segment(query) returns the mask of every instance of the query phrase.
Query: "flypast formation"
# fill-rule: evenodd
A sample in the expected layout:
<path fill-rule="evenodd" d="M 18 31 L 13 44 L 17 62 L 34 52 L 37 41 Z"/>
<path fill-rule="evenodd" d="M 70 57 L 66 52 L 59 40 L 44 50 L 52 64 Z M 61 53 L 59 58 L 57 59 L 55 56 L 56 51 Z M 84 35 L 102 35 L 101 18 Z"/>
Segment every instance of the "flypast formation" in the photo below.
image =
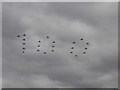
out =
<path fill-rule="evenodd" d="M 25 49 L 26 45 L 25 47 L 26 42 L 25 44 L 25 38 L 26 34 L 21 35 L 24 37 L 22 37 L 23 39 L 22 38 L 23 42 L 22 45 L 23 43 L 22 53 L 26 53 L 25 52 L 26 47 Z M 17 36 L 20 37 L 20 35 Z"/>
<path fill-rule="evenodd" d="M 22 39 L 22 45 L 21 43 L 22 47 L 22 52 L 23 54 L 28 53 L 26 51 L 27 45 L 26 44 L 27 40 L 26 39 L 27 35 L 25 34 L 21 34 L 23 35 L 17 35 L 18 38 Z M 75 41 L 74 40 L 71 44 L 71 48 L 68 49 L 71 50 L 67 52 L 69 53 L 75 57 L 78 57 L 80 55 L 75 53 L 76 52 L 75 49 L 76 48 L 75 45 L 80 43 L 77 42 Z M 52 37 L 49 36 L 45 36 L 47 37 L 43 37 L 52 41 L 49 41 L 53 44 L 50 46 L 49 46 L 51 49 L 51 53 L 55 53 L 55 46 L 57 42 L 57 41 L 49 39 Z M 88 49 L 89 42 L 85 42 L 83 38 L 78 39 L 80 40 L 80 42 L 84 42 L 85 44 L 86 45 L 82 48 L 84 48 L 82 52 L 83 56 L 84 55 L 88 54 L 86 53 Z M 41 52 L 41 47 L 42 47 L 43 41 L 42 40 L 38 40 L 38 45 L 36 45 L 37 50 L 35 51 L 37 52 Z M 47 51 L 43 51 L 42 53 L 45 55 L 47 55 L 48 52 Z"/>

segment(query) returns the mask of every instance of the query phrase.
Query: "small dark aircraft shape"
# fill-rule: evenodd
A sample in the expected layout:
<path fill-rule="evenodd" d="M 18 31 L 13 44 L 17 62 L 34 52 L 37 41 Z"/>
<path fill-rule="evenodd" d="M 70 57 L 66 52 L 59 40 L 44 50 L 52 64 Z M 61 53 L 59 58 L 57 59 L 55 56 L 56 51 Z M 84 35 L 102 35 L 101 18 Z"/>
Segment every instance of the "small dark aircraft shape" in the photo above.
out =
<path fill-rule="evenodd" d="M 26 34 L 23 34 L 23 36 L 26 36 Z"/>
<path fill-rule="evenodd" d="M 47 38 L 50 38 L 48 35 Z"/>
<path fill-rule="evenodd" d="M 20 37 L 20 35 L 16 36 L 19 37 Z"/>

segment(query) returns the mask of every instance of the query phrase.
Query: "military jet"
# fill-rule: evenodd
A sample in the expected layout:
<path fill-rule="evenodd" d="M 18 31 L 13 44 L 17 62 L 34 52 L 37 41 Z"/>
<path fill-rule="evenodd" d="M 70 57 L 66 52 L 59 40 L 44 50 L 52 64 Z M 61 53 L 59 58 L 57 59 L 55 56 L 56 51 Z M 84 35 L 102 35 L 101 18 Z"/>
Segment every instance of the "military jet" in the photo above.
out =
<path fill-rule="evenodd" d="M 74 52 L 69 52 L 72 53 Z"/>
<path fill-rule="evenodd" d="M 25 45 L 25 43 L 22 44 Z"/>
<path fill-rule="evenodd" d="M 20 35 L 16 36 L 19 37 L 20 37 Z"/>
<path fill-rule="evenodd" d="M 71 49 L 74 49 L 74 47 L 71 47 Z"/>
<path fill-rule="evenodd" d="M 55 43 L 55 41 L 52 42 Z"/>
<path fill-rule="evenodd" d="M 75 55 L 76 58 L 78 55 Z"/>
<path fill-rule="evenodd" d="M 56 46 L 51 46 L 54 48 Z"/>
<path fill-rule="evenodd" d="M 83 52 L 83 54 L 86 54 L 86 52 Z"/>
<path fill-rule="evenodd" d="M 51 51 L 54 52 L 54 50 Z"/>
<path fill-rule="evenodd" d="M 75 42 L 72 43 L 75 44 Z"/>
<path fill-rule="evenodd" d="M 83 40 L 83 38 L 80 39 Z"/>
<path fill-rule="evenodd" d="M 37 51 L 39 51 L 38 49 Z"/>
<path fill-rule="evenodd" d="M 23 34 L 23 36 L 26 36 L 26 34 Z"/>
<path fill-rule="evenodd" d="M 43 53 L 46 54 L 46 52 Z"/>
<path fill-rule="evenodd" d="M 47 38 L 50 38 L 48 35 Z"/>
<path fill-rule="evenodd" d="M 88 45 L 89 45 L 89 43 L 85 43 Z"/>

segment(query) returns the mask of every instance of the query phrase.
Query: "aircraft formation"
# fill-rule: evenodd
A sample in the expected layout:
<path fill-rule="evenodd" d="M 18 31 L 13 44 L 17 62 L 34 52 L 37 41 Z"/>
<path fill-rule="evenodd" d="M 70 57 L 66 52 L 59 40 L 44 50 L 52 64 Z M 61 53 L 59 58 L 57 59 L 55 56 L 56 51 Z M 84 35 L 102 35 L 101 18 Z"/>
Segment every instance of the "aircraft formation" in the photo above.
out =
<path fill-rule="evenodd" d="M 25 52 L 26 50 L 26 42 L 27 40 L 26 39 L 27 35 L 25 34 L 21 34 L 23 35 L 17 35 L 18 38 L 22 39 L 22 52 L 23 54 L 27 52 Z M 73 57 L 78 57 L 79 55 L 75 53 L 75 50 L 73 49 L 77 48 L 74 46 L 78 43 L 76 41 L 72 41 L 74 42 L 71 42 L 71 47 L 69 48 L 69 52 L 67 52 L 71 54 L 75 56 Z M 89 42 L 85 42 L 83 38 L 78 39 L 81 40 L 79 41 L 86 43 L 83 45 L 85 45 L 83 50 L 82 53 L 84 55 L 88 54 L 87 53 L 88 48 L 90 44 Z M 55 53 L 55 44 L 58 42 L 54 40 L 52 42 L 52 46 L 50 46 L 51 48 L 51 53 Z M 42 40 L 38 40 L 38 43 L 36 52 L 40 52 L 41 50 L 40 51 L 41 47 L 41 44 Z M 50 39 L 50 36 L 47 36 L 44 38 L 49 39 Z M 47 54 L 47 51 L 44 51 L 43 54 Z"/>

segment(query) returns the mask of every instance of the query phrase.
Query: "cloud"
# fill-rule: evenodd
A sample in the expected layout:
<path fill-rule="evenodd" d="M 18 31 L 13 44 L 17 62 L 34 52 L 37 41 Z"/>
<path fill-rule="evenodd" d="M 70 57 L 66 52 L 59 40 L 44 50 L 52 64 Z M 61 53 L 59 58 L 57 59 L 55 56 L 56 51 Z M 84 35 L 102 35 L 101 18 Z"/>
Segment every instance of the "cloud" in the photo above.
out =
<path fill-rule="evenodd" d="M 3 52 L 2 50 L 3 58 L 3 87 L 25 87 L 29 88 L 36 87 L 48 87 L 52 88 L 55 87 L 59 87 L 90 88 L 110 88 L 108 87 L 114 88 L 118 86 L 117 79 L 118 78 L 117 73 L 118 57 L 117 59 L 118 46 L 118 42 L 117 44 L 118 39 L 117 32 L 118 32 L 116 22 L 117 24 L 117 7 L 116 3 L 3 3 L 3 22 L 2 20 L 3 27 L 3 37 L 2 46 Z M 25 54 L 22 54 L 22 40 L 16 37 L 19 33 L 21 37 L 25 32 L 27 36 L 26 38 L 27 42 Z M 77 58 L 69 54 L 71 45 L 73 41 L 77 42 L 75 51 L 78 56 Z M 86 46 L 85 42 L 91 42 L 88 48 L 87 55 L 83 55 L 84 47 Z M 55 52 L 53 55 L 51 52 L 52 40 L 56 41 L 55 48 Z M 40 52 L 36 52 L 37 48 L 38 40 L 42 41 Z M 84 38 L 84 42 L 80 42 L 80 38 Z M 48 51 L 46 55 L 42 55 L 44 51 Z M 50 38 L 48 41 L 46 38 L 49 34 Z"/>

